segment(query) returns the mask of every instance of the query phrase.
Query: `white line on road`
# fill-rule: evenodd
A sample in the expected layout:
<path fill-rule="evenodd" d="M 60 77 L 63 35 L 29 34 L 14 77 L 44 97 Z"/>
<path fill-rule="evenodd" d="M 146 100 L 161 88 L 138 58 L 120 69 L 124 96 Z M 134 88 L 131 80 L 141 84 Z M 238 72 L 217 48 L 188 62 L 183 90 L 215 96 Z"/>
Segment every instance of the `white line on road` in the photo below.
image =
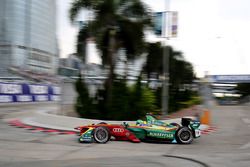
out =
<path fill-rule="evenodd" d="M 242 118 L 242 121 L 247 124 L 250 124 L 250 119 L 248 118 Z"/>
<path fill-rule="evenodd" d="M 240 149 L 245 149 L 250 148 L 250 142 L 240 147 Z"/>

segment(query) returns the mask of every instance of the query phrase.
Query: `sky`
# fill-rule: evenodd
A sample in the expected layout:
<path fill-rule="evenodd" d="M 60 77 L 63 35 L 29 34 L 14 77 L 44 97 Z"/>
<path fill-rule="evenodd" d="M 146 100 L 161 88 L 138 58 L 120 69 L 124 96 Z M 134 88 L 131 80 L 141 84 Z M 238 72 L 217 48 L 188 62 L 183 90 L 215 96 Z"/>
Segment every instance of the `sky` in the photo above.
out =
<path fill-rule="evenodd" d="M 198 77 L 203 77 L 205 73 L 213 75 L 238 74 L 250 74 L 250 31 L 250 0 L 168 0 L 168 3 L 164 0 L 142 0 L 151 8 L 153 12 L 158 12 L 167 10 L 176 11 L 178 12 L 178 34 L 177 38 L 169 38 L 166 42 L 171 45 L 177 50 L 182 51 L 185 59 L 193 64 L 195 72 Z M 68 8 L 69 10 L 71 0 L 57 0 L 57 31 L 61 57 L 67 57 L 68 54 L 75 52 L 75 43 L 78 30 L 77 25 L 72 25 L 68 18 Z M 99 63 L 100 61 L 96 53 L 96 52 L 93 42 L 89 48 L 90 57 L 89 62 L 94 62 Z M 162 40 L 152 35 L 147 38 L 153 41 Z M 77 20 L 83 20 L 87 19 L 85 14 L 81 14 Z"/>

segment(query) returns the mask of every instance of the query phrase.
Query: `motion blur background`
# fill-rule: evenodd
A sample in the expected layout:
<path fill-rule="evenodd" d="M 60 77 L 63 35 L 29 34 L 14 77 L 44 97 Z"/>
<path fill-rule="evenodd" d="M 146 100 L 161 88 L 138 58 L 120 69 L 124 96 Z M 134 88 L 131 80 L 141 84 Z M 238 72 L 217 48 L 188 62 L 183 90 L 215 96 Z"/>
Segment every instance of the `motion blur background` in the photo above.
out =
<path fill-rule="evenodd" d="M 86 56 L 83 58 L 79 48 L 82 44 L 78 36 L 84 25 L 96 18 L 93 11 L 84 9 L 79 12 L 71 22 L 70 17 L 70 9 L 74 0 L 59 0 L 55 1 L 49 0 L 40 1 L 34 0 L 1 0 L 0 11 L 0 78 L 3 83 L 1 95 L 2 103 L 16 102 L 29 102 L 34 101 L 38 95 L 43 97 L 37 98 L 43 101 L 56 101 L 62 105 L 69 104 L 72 111 L 79 93 L 75 89 L 75 82 L 80 72 L 84 76 L 90 96 L 94 97 L 108 77 L 108 70 L 102 63 L 102 52 L 98 50 L 95 38 L 88 37 L 86 45 Z M 180 0 L 171 1 L 167 0 L 144 0 L 152 15 L 156 12 L 173 11 L 178 12 L 177 36 L 166 40 L 154 34 L 153 31 L 145 30 L 145 41 L 150 43 L 163 42 L 175 51 L 180 52 L 183 60 L 190 64 L 192 82 L 183 81 L 177 86 L 179 91 L 187 90 L 198 91 L 200 82 L 209 82 L 212 87 L 211 94 L 217 98 L 238 98 L 243 96 L 246 100 L 247 94 L 238 87 L 241 83 L 249 83 L 250 63 L 248 43 L 250 38 L 249 30 L 250 26 L 250 13 L 247 7 L 250 3 L 246 0 L 232 1 L 220 0 L 204 1 L 192 0 L 188 1 Z M 142 78 L 142 82 L 146 82 L 154 94 L 164 83 L 164 78 L 164 74 L 154 69 L 145 73 L 145 68 L 150 56 L 146 49 L 142 54 L 131 61 L 127 61 L 126 50 L 121 49 L 116 52 L 117 56 L 115 63 L 115 73 L 122 76 L 128 74 L 127 83 L 134 84 L 141 73 L 149 75 Z M 15 91 L 16 84 L 38 84 L 36 89 L 46 89 L 38 94 L 33 94 L 29 91 L 23 91 L 24 88 L 19 86 L 22 91 Z M 174 96 L 172 86 L 178 83 L 171 81 L 177 75 L 183 78 L 178 72 L 179 68 L 170 63 L 167 67 L 170 71 L 170 90 L 170 96 Z M 155 95 L 154 107 L 161 109 L 161 95 Z M 58 90 L 56 96 L 49 96 L 49 88 Z M 186 103 L 191 98 L 183 99 L 181 93 L 178 97 L 180 103 Z M 14 92 L 20 92 L 24 94 L 20 101 Z M 228 79 L 217 80 L 221 76 Z M 249 85 L 240 86 L 248 89 Z M 16 83 L 13 85 L 9 85 L 5 83 Z M 165 56 L 157 58 L 161 60 Z M 163 70 L 161 65 L 160 70 Z"/>

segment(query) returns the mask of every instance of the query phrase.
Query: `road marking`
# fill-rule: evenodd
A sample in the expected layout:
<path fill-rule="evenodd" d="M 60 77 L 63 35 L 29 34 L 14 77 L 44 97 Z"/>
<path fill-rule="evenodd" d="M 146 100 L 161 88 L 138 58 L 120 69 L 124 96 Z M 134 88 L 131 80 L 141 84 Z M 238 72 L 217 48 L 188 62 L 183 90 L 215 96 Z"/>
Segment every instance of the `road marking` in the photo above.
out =
<path fill-rule="evenodd" d="M 250 142 L 240 147 L 240 149 L 245 149 L 250 148 Z"/>
<path fill-rule="evenodd" d="M 23 128 L 29 130 L 31 130 L 33 132 L 40 132 L 49 133 L 53 133 L 61 135 L 70 135 L 77 134 L 77 132 L 68 130 L 59 130 L 50 128 L 46 128 L 35 126 L 31 126 L 24 124 L 19 120 L 12 120 L 8 121 L 8 122 L 10 126 L 14 126 L 19 128 Z"/>
<path fill-rule="evenodd" d="M 172 155 L 162 155 L 165 157 L 170 158 L 174 158 L 184 160 L 190 161 L 196 164 L 199 164 L 199 167 L 201 165 L 203 167 L 208 167 L 210 166 L 205 163 L 195 159 L 191 158 L 184 157 Z"/>
<path fill-rule="evenodd" d="M 214 132 L 217 131 L 218 128 L 214 126 L 210 126 L 212 127 L 209 127 L 203 130 L 201 130 L 201 134 L 209 134 Z"/>
<path fill-rule="evenodd" d="M 248 118 L 242 118 L 242 121 L 247 124 L 250 124 L 250 119 Z"/>

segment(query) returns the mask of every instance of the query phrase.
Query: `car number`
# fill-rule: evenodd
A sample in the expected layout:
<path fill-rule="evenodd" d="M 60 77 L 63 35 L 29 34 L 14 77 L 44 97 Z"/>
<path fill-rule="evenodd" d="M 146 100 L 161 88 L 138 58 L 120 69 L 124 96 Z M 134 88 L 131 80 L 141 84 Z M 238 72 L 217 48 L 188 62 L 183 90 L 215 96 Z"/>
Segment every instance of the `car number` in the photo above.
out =
<path fill-rule="evenodd" d="M 201 135 L 201 131 L 198 129 L 196 129 L 195 132 L 195 137 L 200 137 Z"/>

